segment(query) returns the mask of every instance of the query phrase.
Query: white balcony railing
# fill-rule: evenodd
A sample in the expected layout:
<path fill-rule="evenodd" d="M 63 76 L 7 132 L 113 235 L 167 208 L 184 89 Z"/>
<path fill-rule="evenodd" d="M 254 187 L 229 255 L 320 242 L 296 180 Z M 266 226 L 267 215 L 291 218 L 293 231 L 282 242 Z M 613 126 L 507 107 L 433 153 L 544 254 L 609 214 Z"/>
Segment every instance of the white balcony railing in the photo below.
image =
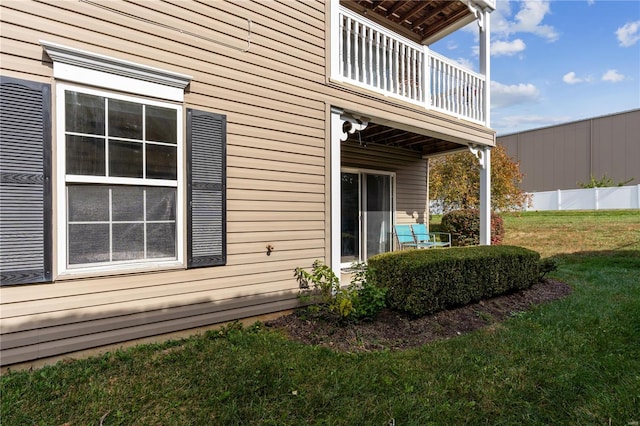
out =
<path fill-rule="evenodd" d="M 339 36 L 337 78 L 390 96 L 394 96 L 433 109 L 483 124 L 485 123 L 485 100 L 486 80 L 484 76 L 467 69 L 454 61 L 431 51 L 427 47 L 408 40 L 342 7 L 339 7 L 337 29 Z"/>

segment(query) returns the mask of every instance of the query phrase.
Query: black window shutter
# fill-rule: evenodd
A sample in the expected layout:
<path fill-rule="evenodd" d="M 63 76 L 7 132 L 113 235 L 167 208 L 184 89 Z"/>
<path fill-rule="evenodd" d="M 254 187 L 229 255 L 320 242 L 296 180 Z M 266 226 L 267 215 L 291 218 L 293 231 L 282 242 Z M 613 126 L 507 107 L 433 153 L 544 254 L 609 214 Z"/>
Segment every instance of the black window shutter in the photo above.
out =
<path fill-rule="evenodd" d="M 188 246 L 187 250 L 188 268 L 222 265 L 226 264 L 226 116 L 187 108 L 187 214 Z"/>
<path fill-rule="evenodd" d="M 24 284 L 51 281 L 52 276 L 51 211 L 51 85 L 1 76 L 0 81 L 0 285 Z"/>

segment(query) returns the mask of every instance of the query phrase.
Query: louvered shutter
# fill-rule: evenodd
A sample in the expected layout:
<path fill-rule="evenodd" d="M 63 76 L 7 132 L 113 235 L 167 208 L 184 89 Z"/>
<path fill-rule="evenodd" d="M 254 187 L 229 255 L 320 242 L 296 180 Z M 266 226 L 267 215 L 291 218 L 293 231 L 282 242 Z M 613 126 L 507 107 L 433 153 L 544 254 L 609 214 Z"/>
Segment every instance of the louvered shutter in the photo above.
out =
<path fill-rule="evenodd" d="M 0 80 L 0 285 L 22 284 L 51 281 L 52 274 L 51 265 L 51 106 L 50 85 L 11 78 L 2 76 Z"/>
<path fill-rule="evenodd" d="M 188 247 L 187 252 L 189 268 L 223 265 L 226 263 L 226 116 L 197 110 L 187 109 L 187 159 Z"/>

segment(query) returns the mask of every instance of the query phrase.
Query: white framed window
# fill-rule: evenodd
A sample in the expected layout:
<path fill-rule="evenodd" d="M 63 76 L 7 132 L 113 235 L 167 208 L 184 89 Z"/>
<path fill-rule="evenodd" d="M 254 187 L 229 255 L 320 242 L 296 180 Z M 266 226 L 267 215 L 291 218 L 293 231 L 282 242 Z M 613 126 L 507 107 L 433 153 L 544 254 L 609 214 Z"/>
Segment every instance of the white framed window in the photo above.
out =
<path fill-rule="evenodd" d="M 115 271 L 184 264 L 183 232 L 185 219 L 183 181 L 186 172 L 184 168 L 183 110 L 181 105 L 62 83 L 58 83 L 56 87 L 57 226 L 58 232 L 58 274 L 69 274 L 94 270 Z"/>

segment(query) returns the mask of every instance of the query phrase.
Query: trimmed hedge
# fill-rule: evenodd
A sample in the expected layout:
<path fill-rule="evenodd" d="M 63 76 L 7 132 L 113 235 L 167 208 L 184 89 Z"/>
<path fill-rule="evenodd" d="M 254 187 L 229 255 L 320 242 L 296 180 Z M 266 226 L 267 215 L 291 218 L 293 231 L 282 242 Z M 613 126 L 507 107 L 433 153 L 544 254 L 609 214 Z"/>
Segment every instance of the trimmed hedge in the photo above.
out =
<path fill-rule="evenodd" d="M 511 246 L 477 246 L 470 247 L 443 249 L 420 249 L 386 253 L 375 256 L 368 260 L 368 267 L 371 272 L 371 279 L 375 285 L 387 288 L 387 306 L 391 309 L 407 313 L 415 317 L 419 317 L 452 307 L 465 305 L 509 292 L 528 288 L 538 280 L 539 253 L 521 247 Z"/>
<path fill-rule="evenodd" d="M 452 245 L 457 246 L 479 245 L 480 219 L 480 212 L 476 209 L 463 209 L 461 210 L 455 210 L 444 214 L 441 221 L 440 230 L 452 234 Z M 502 243 L 505 232 L 504 223 L 502 217 L 492 211 L 491 216 L 491 245 L 498 245 Z"/>

